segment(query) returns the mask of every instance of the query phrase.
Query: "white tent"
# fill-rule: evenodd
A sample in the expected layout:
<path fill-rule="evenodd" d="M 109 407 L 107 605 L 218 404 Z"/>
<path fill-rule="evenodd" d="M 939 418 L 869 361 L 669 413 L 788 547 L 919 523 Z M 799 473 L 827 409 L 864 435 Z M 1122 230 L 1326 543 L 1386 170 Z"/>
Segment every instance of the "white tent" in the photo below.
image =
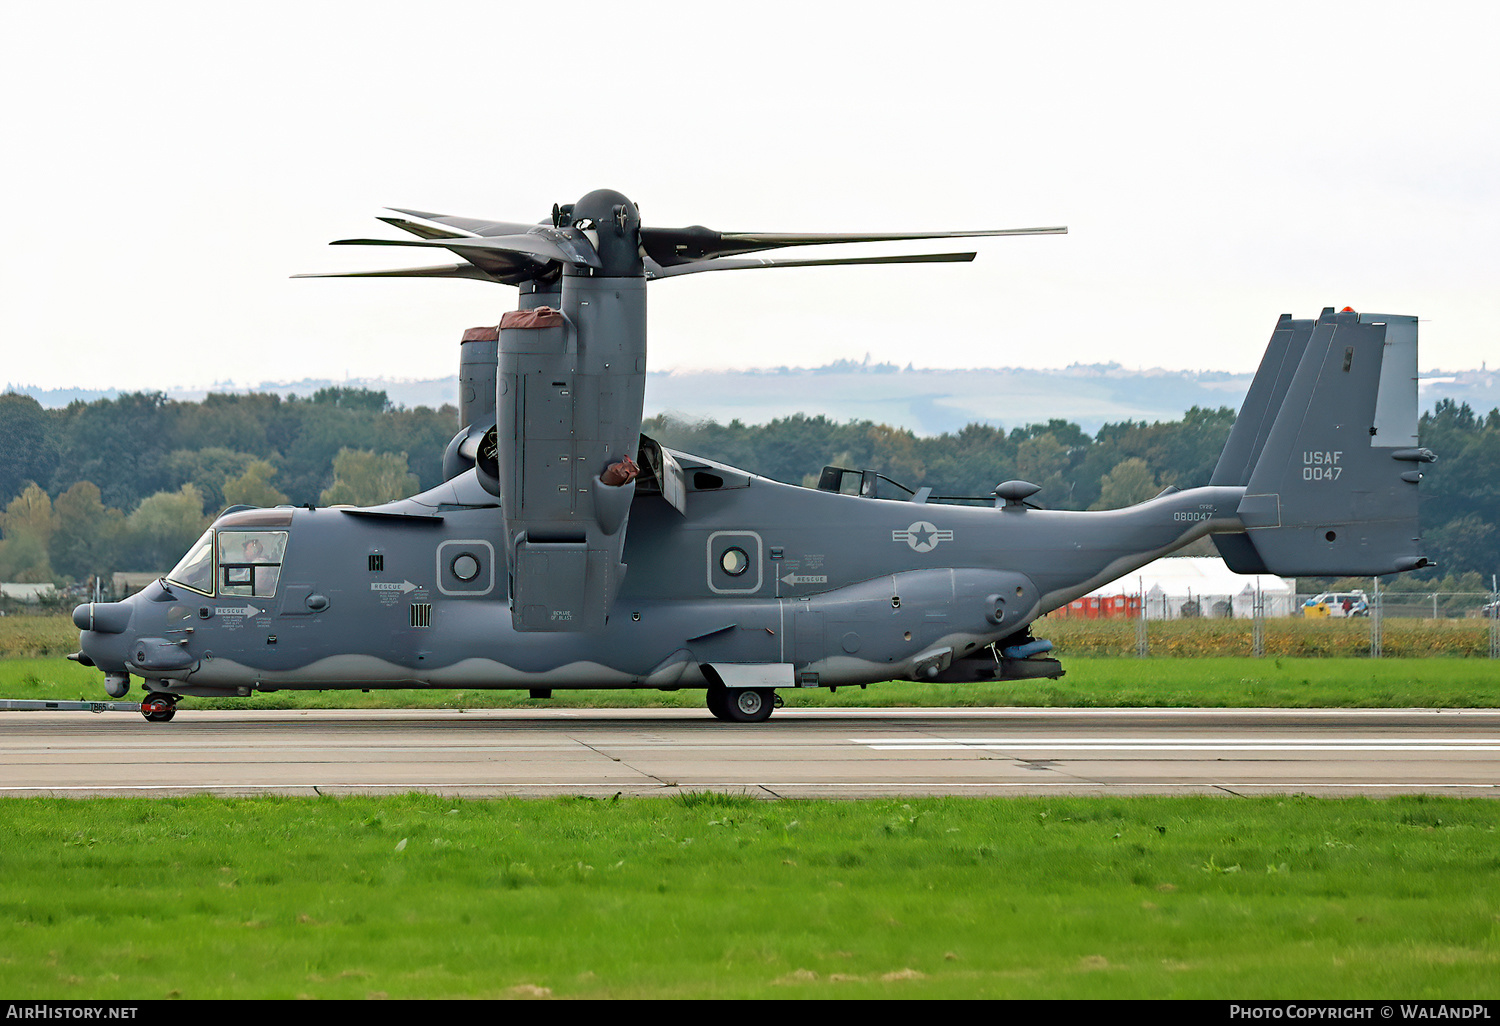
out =
<path fill-rule="evenodd" d="M 0 586 L 0 596 L 28 603 L 36 603 L 45 598 L 51 598 L 55 592 L 55 587 L 51 582 L 41 584 L 27 583 L 3 582 Z"/>
<path fill-rule="evenodd" d="M 1296 612 L 1295 579 L 1286 579 L 1272 575 L 1241 575 L 1230 571 L 1220 557 L 1163 557 L 1120 579 L 1089 593 L 1089 598 L 1143 597 L 1147 619 L 1175 619 L 1188 616 L 1251 618 L 1253 614 L 1258 590 L 1264 606 L 1264 616 L 1291 616 Z"/>

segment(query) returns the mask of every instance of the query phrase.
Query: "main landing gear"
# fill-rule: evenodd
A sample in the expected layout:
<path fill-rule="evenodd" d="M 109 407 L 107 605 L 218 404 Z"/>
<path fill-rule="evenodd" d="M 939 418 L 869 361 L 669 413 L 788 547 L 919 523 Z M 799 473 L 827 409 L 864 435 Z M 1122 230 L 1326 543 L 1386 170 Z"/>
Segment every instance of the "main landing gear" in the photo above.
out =
<path fill-rule="evenodd" d="M 162 693 L 150 693 L 141 703 L 141 713 L 148 722 L 168 722 L 175 716 L 175 708 L 178 700 L 178 696 Z"/>
<path fill-rule="evenodd" d="M 709 710 L 716 718 L 729 722 L 750 723 L 766 721 L 774 709 L 782 705 L 782 700 L 773 689 L 730 689 L 718 684 L 713 684 L 708 687 L 706 703 Z"/>

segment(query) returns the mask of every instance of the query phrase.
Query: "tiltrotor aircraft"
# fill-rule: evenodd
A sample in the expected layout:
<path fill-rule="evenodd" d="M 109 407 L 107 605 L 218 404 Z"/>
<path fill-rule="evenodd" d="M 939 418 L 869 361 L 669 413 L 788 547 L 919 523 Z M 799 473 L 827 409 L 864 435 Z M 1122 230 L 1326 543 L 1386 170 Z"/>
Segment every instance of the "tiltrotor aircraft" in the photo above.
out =
<path fill-rule="evenodd" d="M 873 472 L 828 466 L 816 488 L 796 487 L 663 446 L 640 434 L 646 362 L 646 287 L 653 280 L 719 269 L 973 259 L 973 253 L 843 259 L 769 259 L 744 255 L 801 245 L 1065 232 L 1060 228 L 880 235 L 794 235 L 645 227 L 629 198 L 601 189 L 533 224 L 482 221 L 404 210 L 383 219 L 415 238 L 344 243 L 445 249 L 461 262 L 371 274 L 470 278 L 519 286 L 520 308 L 465 336 L 460 365 L 463 429 L 446 450 L 446 483 L 411 498 L 370 507 L 227 509 L 166 577 L 124 601 L 77 606 L 81 661 L 104 671 L 108 694 L 122 698 L 137 675 L 147 720 L 170 720 L 180 696 L 241 696 L 290 688 L 524 688 L 543 698 L 556 688 L 704 688 L 712 715 L 738 723 L 764 720 L 779 702 L 778 689 L 859 685 L 896 679 L 951 682 L 1059 677 L 1063 669 L 1030 630 L 1037 617 L 1208 534 L 1234 571 L 1304 576 L 1386 574 L 1424 567 L 1417 511 L 1419 465 L 1437 457 L 1417 445 L 1416 318 L 1325 310 L 1316 321 L 1281 317 L 1210 483 L 1109 512 L 1048 511 L 1028 501 L 1039 488 L 1022 480 L 1001 482 L 979 507 L 907 489 Z"/>

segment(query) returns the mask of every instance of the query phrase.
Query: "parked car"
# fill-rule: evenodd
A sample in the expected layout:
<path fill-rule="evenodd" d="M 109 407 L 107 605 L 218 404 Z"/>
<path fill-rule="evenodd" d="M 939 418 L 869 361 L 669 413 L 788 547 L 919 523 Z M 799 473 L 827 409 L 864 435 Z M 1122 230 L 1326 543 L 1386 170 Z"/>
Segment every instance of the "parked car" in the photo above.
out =
<path fill-rule="evenodd" d="M 1352 617 L 1369 615 L 1369 604 L 1367 594 L 1361 591 L 1329 592 L 1317 594 L 1303 603 L 1303 615 L 1310 618 L 1331 617 Z"/>

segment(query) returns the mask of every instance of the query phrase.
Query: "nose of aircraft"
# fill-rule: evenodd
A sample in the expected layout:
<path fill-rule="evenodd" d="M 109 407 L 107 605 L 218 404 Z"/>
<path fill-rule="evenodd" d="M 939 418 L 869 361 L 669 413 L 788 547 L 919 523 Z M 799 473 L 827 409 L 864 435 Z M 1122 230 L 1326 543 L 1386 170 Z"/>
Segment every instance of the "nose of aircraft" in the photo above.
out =
<path fill-rule="evenodd" d="M 80 630 L 112 634 L 122 634 L 129 625 L 132 609 L 129 604 L 122 602 L 96 603 L 92 602 L 79 605 L 73 611 L 72 620 Z"/>
<path fill-rule="evenodd" d="M 113 697 L 120 697 L 128 687 L 127 663 L 131 639 L 126 633 L 131 623 L 133 607 L 129 602 L 111 602 L 107 603 L 86 603 L 75 607 L 72 615 L 73 623 L 81 630 L 79 663 L 96 666 L 106 674 L 106 688 Z"/>

